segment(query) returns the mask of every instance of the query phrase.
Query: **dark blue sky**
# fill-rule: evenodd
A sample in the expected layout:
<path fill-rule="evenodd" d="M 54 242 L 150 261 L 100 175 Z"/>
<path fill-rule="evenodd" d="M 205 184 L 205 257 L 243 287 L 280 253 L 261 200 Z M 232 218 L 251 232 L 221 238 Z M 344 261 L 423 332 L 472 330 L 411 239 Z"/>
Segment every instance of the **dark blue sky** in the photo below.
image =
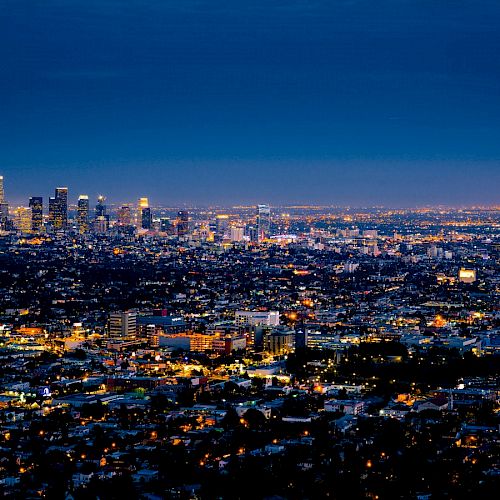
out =
<path fill-rule="evenodd" d="M 187 203 L 294 202 L 364 205 L 481 204 L 500 203 L 500 1 L 491 0 L 0 0 L 0 173 L 6 177 L 6 190 L 11 200 L 19 201 L 30 195 L 49 195 L 55 185 L 69 185 L 73 199 L 80 193 L 104 193 L 115 202 L 147 195 L 155 202 L 169 204 Z"/>

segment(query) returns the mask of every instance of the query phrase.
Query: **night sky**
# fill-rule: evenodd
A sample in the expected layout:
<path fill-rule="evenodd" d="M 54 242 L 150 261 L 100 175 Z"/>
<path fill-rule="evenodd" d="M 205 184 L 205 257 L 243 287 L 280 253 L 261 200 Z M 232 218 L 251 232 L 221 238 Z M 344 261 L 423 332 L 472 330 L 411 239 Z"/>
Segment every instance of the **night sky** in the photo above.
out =
<path fill-rule="evenodd" d="M 0 174 L 4 175 L 8 200 L 24 203 L 29 195 L 49 196 L 56 185 L 69 185 L 71 202 L 80 194 L 106 194 L 111 201 L 131 201 L 146 195 L 156 204 L 301 203 L 410 206 L 430 204 L 500 204 L 500 2 L 496 0 L 183 0 L 0 0 Z"/>

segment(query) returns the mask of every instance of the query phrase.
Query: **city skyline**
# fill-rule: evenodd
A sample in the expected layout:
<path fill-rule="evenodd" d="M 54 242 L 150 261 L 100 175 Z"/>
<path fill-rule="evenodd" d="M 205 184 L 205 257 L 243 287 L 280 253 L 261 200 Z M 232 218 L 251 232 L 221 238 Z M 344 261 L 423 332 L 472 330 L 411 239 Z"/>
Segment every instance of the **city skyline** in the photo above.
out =
<path fill-rule="evenodd" d="M 223 203 L 217 202 L 209 203 L 173 201 L 169 204 L 167 200 L 154 199 L 150 207 L 173 208 L 187 207 L 201 209 L 205 208 L 218 209 L 240 208 L 244 207 L 249 208 L 258 206 L 264 201 L 272 208 L 308 208 L 313 207 L 341 209 L 392 209 L 405 209 L 409 210 L 416 209 L 434 208 L 455 209 L 486 208 L 498 209 L 499 202 L 485 203 L 432 203 L 398 204 L 367 203 L 363 204 L 321 203 L 315 203 L 314 200 L 294 202 L 271 202 L 267 199 L 260 198 L 253 202 L 246 200 L 236 200 L 232 203 Z M 150 197 L 143 198 L 144 192 L 132 196 L 128 199 L 122 198 L 110 198 L 102 194 L 102 190 L 92 194 L 84 190 L 73 189 L 66 187 L 50 187 L 41 194 L 39 189 L 37 194 L 11 195 L 9 191 L 9 181 L 5 175 L 0 175 L 2 190 L 2 200 L 11 210 L 18 207 L 28 207 L 32 198 L 45 200 L 43 206 L 48 212 L 50 200 L 55 198 L 51 195 L 59 189 L 68 189 L 68 208 L 77 209 L 81 197 L 85 198 L 90 204 L 105 201 L 107 206 L 118 209 L 123 206 L 130 206 L 141 205 L 143 199 L 148 201 Z M 4 188 L 7 180 L 7 190 Z"/>
<path fill-rule="evenodd" d="M 54 185 L 67 184 L 73 193 L 106 194 L 110 200 L 135 199 L 137 186 L 157 203 L 182 204 L 287 203 L 406 206 L 433 204 L 462 205 L 497 205 L 500 176 L 498 65 L 500 6 L 491 0 L 461 3 L 460 8 L 446 3 L 381 1 L 304 2 L 297 0 L 269 4 L 258 0 L 238 2 L 237 6 L 224 1 L 152 2 L 147 5 L 133 0 L 124 6 L 94 0 L 66 5 L 59 2 L 8 2 L 0 24 L 5 77 L 0 84 L 3 114 L 0 138 L 0 169 L 9 181 L 9 196 L 14 200 L 51 191 Z"/>
<path fill-rule="evenodd" d="M 0 498 L 71 500 L 356 500 L 497 498 L 500 485 L 500 0 L 71 0 L 0 0 L 0 443 Z"/>

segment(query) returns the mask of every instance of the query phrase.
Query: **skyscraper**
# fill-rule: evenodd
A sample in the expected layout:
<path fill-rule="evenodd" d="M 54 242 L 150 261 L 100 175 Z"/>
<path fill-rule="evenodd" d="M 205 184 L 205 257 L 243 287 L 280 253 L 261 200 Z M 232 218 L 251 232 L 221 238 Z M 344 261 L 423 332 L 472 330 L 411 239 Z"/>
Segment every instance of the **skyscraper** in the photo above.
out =
<path fill-rule="evenodd" d="M 132 223 L 132 216 L 130 206 L 126 205 L 122 205 L 118 210 L 118 225 L 123 226 L 130 226 Z"/>
<path fill-rule="evenodd" d="M 244 229 L 241 227 L 231 227 L 230 232 L 230 237 L 231 241 L 235 242 L 239 242 L 243 240 L 244 234 Z"/>
<path fill-rule="evenodd" d="M 60 187 L 55 189 L 55 197 L 49 198 L 49 222 L 54 230 L 62 230 L 66 229 L 68 220 L 68 188 L 64 187 Z"/>
<path fill-rule="evenodd" d="M 106 215 L 107 206 L 104 203 L 106 198 L 102 195 L 99 195 L 95 209 L 95 217 L 101 217 Z"/>
<path fill-rule="evenodd" d="M 106 232 L 109 228 L 109 216 L 107 213 L 107 208 L 104 203 L 106 198 L 102 195 L 99 195 L 97 204 L 95 208 L 95 213 L 94 230 L 99 233 Z"/>
<path fill-rule="evenodd" d="M 264 240 L 270 237 L 270 226 L 271 222 L 270 207 L 267 205 L 257 205 L 257 239 L 259 242 Z"/>
<path fill-rule="evenodd" d="M 142 228 L 142 213 L 143 209 L 148 208 L 149 208 L 149 201 L 147 197 L 143 197 L 138 199 L 137 211 L 135 217 L 135 226 L 138 228 Z"/>
<path fill-rule="evenodd" d="M 228 237 L 229 223 L 229 216 L 225 214 L 218 214 L 216 217 L 216 221 L 215 240 L 219 242 L 223 241 L 224 237 Z"/>
<path fill-rule="evenodd" d="M 189 215 L 188 211 L 183 210 L 178 212 L 177 225 L 177 233 L 179 237 L 183 237 L 187 235 L 189 232 Z"/>
<path fill-rule="evenodd" d="M 15 228 L 19 231 L 23 233 L 29 233 L 32 227 L 31 220 L 31 212 L 30 208 L 26 207 L 16 207 L 14 214 L 14 218 Z"/>
<path fill-rule="evenodd" d="M 57 202 L 55 197 L 49 197 L 48 212 L 48 220 L 51 227 L 54 228 L 55 226 L 56 210 L 56 206 Z"/>
<path fill-rule="evenodd" d="M 58 211 L 57 209 L 55 221 L 57 229 L 66 229 L 68 222 L 68 187 L 58 187 L 55 191 L 55 196 L 57 203 Z"/>
<path fill-rule="evenodd" d="M 151 208 L 147 207 L 142 209 L 141 218 L 141 225 L 142 229 L 150 230 L 152 227 L 152 217 Z"/>
<path fill-rule="evenodd" d="M 31 210 L 31 230 L 35 232 L 39 232 L 41 230 L 43 222 L 43 197 L 30 197 L 29 202 L 29 206 Z"/>
<path fill-rule="evenodd" d="M 8 217 L 9 213 L 8 204 L 5 200 L 4 185 L 4 177 L 0 175 L 0 229 L 6 229 L 8 225 Z"/>
<path fill-rule="evenodd" d="M 78 232 L 81 234 L 87 233 L 89 229 L 89 199 L 88 195 L 80 195 L 78 200 L 77 215 L 77 222 Z"/>

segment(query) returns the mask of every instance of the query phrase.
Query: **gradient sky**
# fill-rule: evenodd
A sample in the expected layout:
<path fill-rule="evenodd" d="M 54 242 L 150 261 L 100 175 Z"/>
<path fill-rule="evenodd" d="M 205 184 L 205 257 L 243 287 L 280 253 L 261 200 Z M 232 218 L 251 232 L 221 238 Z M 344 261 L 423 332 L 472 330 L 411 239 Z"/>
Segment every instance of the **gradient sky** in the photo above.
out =
<path fill-rule="evenodd" d="M 500 1 L 494 0 L 4 0 L 0 0 L 0 174 L 4 174 L 7 197 L 16 202 L 32 195 L 48 196 L 56 185 L 69 185 L 72 202 L 79 193 L 105 193 L 113 202 L 149 196 L 153 203 L 304 203 L 411 206 L 436 203 L 460 205 L 500 203 Z"/>

